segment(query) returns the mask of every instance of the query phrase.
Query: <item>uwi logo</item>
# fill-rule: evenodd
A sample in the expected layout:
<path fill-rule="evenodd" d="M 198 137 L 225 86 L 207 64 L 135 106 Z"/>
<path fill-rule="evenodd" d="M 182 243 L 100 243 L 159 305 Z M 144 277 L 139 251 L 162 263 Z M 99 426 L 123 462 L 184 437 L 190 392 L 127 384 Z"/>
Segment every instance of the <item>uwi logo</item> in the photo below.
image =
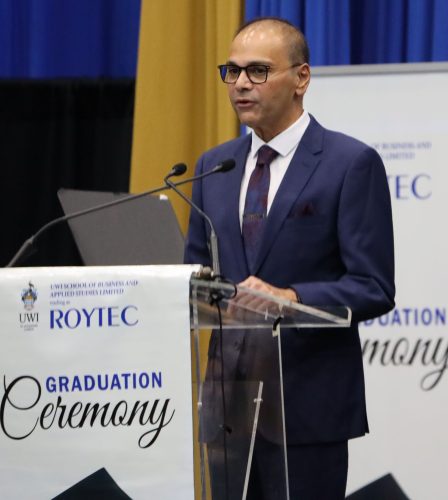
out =
<path fill-rule="evenodd" d="M 37 291 L 33 283 L 29 282 L 28 287 L 23 289 L 21 295 L 21 299 L 23 303 L 23 306 L 26 312 L 24 313 L 20 313 L 19 316 L 20 323 L 28 329 L 32 329 L 38 322 L 38 312 L 30 312 L 34 309 L 34 305 L 36 301 L 38 296 Z"/>

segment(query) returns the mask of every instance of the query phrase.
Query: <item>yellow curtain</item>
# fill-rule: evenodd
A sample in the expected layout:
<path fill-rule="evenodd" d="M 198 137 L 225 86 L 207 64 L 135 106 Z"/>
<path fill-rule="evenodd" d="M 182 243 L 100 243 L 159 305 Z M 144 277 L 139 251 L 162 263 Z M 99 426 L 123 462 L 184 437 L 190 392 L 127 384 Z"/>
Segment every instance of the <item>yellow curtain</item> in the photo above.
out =
<path fill-rule="evenodd" d="M 142 0 L 142 5 L 136 92 L 130 188 L 131 192 L 140 192 L 162 184 L 164 177 L 174 164 L 184 161 L 188 167 L 188 174 L 193 175 L 194 165 L 200 153 L 209 148 L 237 136 L 238 124 L 228 101 L 225 85 L 220 81 L 216 65 L 226 61 L 231 40 L 242 18 L 242 0 Z M 185 203 L 173 194 L 168 193 L 178 216 L 182 229 L 186 230 L 189 210 Z M 191 194 L 191 185 L 183 189 L 186 194 Z"/>
<path fill-rule="evenodd" d="M 133 135 L 130 192 L 140 192 L 162 184 L 165 176 L 175 163 L 186 162 L 191 176 L 198 156 L 207 149 L 238 135 L 238 123 L 229 103 L 225 86 L 220 80 L 216 66 L 227 59 L 230 42 L 242 19 L 242 0 L 142 0 L 142 5 Z M 174 194 L 168 192 L 183 230 L 187 229 L 189 207 Z M 207 336 L 201 336 L 202 351 L 206 353 Z M 192 186 L 184 186 L 183 191 L 190 195 Z M 195 463 L 199 462 L 197 445 L 195 451 Z M 197 473 L 194 481 L 198 486 L 200 479 Z M 202 371 L 205 366 L 205 359 L 201 359 Z"/>

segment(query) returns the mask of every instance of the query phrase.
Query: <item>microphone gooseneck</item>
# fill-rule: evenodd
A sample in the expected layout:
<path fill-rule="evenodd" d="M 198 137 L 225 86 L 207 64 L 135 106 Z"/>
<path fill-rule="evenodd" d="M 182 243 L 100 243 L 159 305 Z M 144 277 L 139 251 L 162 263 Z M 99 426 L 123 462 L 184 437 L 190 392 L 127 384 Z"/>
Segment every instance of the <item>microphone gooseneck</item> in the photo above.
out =
<path fill-rule="evenodd" d="M 173 167 L 169 174 L 165 177 L 164 182 L 168 186 L 182 198 L 185 202 L 205 219 L 209 226 L 210 230 L 210 234 L 209 249 L 212 261 L 212 268 L 214 277 L 220 276 L 220 266 L 218 244 L 217 236 L 212 222 L 208 215 L 202 210 L 188 197 L 184 193 L 178 189 L 176 184 L 172 183 L 169 178 L 175 175 L 181 175 L 173 173 L 175 167 Z M 231 171 L 235 166 L 235 159 L 227 159 L 222 162 L 207 172 L 196 176 L 196 180 L 198 180 L 209 175 Z"/>
<path fill-rule="evenodd" d="M 230 159 L 222 162 L 211 170 L 202 174 L 188 178 L 176 183 L 167 182 L 167 178 L 181 176 L 187 171 L 187 166 L 183 163 L 179 163 L 174 165 L 164 180 L 165 184 L 160 187 L 136 194 L 131 194 L 115 200 L 65 215 L 52 220 L 40 227 L 39 230 L 26 240 L 24 242 L 16 253 L 6 267 L 14 267 L 32 248 L 38 239 L 52 227 L 64 222 L 101 210 L 146 196 L 159 193 L 168 189 L 172 189 L 179 194 L 178 186 L 195 181 L 216 173 L 228 171 L 233 168 L 235 164 L 234 160 Z"/>
<path fill-rule="evenodd" d="M 208 215 L 204 212 L 190 199 L 181 191 L 177 188 L 175 184 L 171 182 L 167 176 L 164 180 L 166 184 L 188 204 L 206 220 L 210 228 L 210 252 L 212 260 L 212 267 L 214 276 L 220 276 L 220 271 L 218 249 L 217 238 L 215 230 L 211 220 Z"/>

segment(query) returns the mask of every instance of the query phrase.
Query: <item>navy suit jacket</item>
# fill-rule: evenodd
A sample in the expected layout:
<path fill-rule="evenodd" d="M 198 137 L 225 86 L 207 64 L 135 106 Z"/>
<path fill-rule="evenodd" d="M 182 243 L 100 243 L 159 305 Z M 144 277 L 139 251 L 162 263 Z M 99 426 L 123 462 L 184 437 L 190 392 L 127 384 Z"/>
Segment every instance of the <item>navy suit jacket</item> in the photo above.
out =
<path fill-rule="evenodd" d="M 352 326 L 346 329 L 282 329 L 282 349 L 287 439 L 289 443 L 304 443 L 338 441 L 362 435 L 368 431 L 361 350 L 357 322 L 386 313 L 394 306 L 394 259 L 391 202 L 384 166 L 376 151 L 359 141 L 340 133 L 326 130 L 311 116 L 311 121 L 292 159 L 269 212 L 257 261 L 255 275 L 276 287 L 293 287 L 305 305 L 345 305 L 351 308 L 353 315 Z M 218 237 L 221 274 L 237 283 L 249 276 L 243 244 L 239 219 L 240 186 L 251 141 L 249 134 L 221 145 L 207 152 L 198 160 L 196 174 L 204 173 L 228 158 L 234 158 L 237 166 L 228 173 L 210 176 L 195 184 L 193 190 L 193 200 L 211 219 Z M 207 244 L 209 231 L 203 219 L 192 210 L 186 245 L 185 262 L 211 265 Z"/>

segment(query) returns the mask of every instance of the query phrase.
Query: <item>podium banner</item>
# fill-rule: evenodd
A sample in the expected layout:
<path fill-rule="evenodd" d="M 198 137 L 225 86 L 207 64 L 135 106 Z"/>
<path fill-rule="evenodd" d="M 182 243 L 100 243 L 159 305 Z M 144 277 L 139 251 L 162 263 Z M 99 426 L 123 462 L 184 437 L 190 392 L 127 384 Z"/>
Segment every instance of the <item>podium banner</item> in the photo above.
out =
<path fill-rule="evenodd" d="M 121 267 L 1 269 L 0 277 L 0 497 L 36 499 L 85 497 L 95 492 L 102 498 L 160 498 L 179 499 L 194 498 L 189 299 L 189 278 L 197 266 L 126 266 Z"/>
<path fill-rule="evenodd" d="M 306 99 L 306 107 L 325 126 L 354 136 L 375 148 L 384 161 L 391 195 L 394 220 L 396 276 L 396 308 L 384 316 L 362 323 L 360 331 L 366 379 L 367 405 L 371 435 L 350 442 L 350 462 L 347 492 L 357 498 L 411 498 L 415 500 L 442 500 L 447 499 L 445 451 L 448 445 L 446 423 L 448 418 L 447 375 L 448 359 L 447 304 L 446 292 L 448 277 L 446 262 L 448 243 L 444 230 L 447 208 L 446 186 L 448 182 L 447 157 L 448 122 L 448 101 L 445 94 L 448 84 L 448 63 L 422 63 L 420 64 L 382 65 L 324 68 L 314 78 Z"/>

